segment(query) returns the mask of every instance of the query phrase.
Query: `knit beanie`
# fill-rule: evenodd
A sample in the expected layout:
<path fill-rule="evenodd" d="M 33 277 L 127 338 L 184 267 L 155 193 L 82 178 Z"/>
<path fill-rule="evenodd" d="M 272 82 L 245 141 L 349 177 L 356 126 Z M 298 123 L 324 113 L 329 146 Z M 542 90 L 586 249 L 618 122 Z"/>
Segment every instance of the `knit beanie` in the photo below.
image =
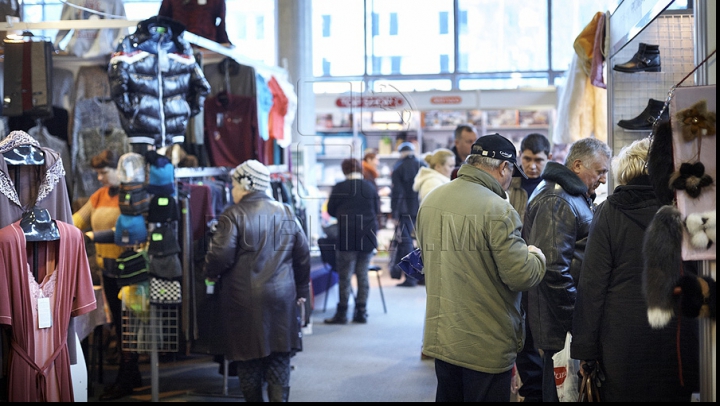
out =
<path fill-rule="evenodd" d="M 268 189 L 270 182 L 270 173 L 267 167 L 256 160 L 248 160 L 236 167 L 232 174 L 232 178 L 243 186 L 249 191 L 258 191 L 263 192 Z"/>
<path fill-rule="evenodd" d="M 149 193 L 156 195 L 169 196 L 173 196 L 175 191 L 174 184 L 174 167 L 171 162 L 166 156 L 157 154 L 155 151 L 149 151 L 145 154 L 145 158 L 149 165 L 149 173 L 147 189 Z"/>

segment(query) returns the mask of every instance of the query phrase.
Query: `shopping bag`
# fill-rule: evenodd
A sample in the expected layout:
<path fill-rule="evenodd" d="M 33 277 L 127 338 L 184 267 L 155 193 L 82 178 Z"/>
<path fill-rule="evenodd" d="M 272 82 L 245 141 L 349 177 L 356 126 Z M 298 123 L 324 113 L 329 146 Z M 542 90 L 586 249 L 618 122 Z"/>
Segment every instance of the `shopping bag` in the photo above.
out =
<path fill-rule="evenodd" d="M 570 348 L 572 337 L 569 331 L 566 336 L 565 347 L 561 350 L 553 355 L 553 360 L 555 379 L 558 398 L 560 402 L 577 402 L 578 398 L 578 383 L 579 360 L 575 360 L 570 357 Z"/>

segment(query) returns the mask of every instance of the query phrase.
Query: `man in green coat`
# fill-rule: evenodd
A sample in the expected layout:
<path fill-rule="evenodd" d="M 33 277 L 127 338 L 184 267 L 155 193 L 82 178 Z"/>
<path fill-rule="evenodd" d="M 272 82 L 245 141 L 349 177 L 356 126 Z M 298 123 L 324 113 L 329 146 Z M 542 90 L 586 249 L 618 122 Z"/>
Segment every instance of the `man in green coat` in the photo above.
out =
<path fill-rule="evenodd" d="M 504 198 L 513 175 L 525 176 L 517 162 L 517 154 L 513 144 L 498 133 L 479 138 L 473 145 L 471 154 L 458 171 L 458 178 L 436 189 L 440 192 L 427 195 L 418 212 L 416 233 L 423 260 L 427 297 L 423 352 L 434 359 L 438 383 L 436 401 L 509 401 L 512 368 L 518 352 L 522 351 L 524 340 L 524 315 L 520 305 L 521 293 L 541 282 L 545 272 L 545 256 L 537 247 L 526 245 L 521 236 L 521 221 L 516 211 Z"/>

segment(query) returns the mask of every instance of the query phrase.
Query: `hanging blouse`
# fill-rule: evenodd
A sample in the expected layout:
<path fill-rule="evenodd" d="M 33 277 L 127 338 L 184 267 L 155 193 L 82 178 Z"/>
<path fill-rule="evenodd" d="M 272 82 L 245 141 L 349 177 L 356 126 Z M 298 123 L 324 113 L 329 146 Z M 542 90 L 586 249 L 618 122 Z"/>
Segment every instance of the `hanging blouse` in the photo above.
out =
<path fill-rule="evenodd" d="M 0 229 L 0 323 L 11 327 L 8 381 L 8 401 L 13 402 L 27 402 L 50 401 L 73 402 L 74 398 L 67 341 L 70 318 L 90 312 L 96 308 L 95 294 L 82 232 L 71 224 L 56 220 L 60 236 L 59 240 L 27 244 L 23 231 L 18 221 Z M 49 328 L 38 329 L 34 295 L 50 297 L 52 324 Z M 38 251 L 38 278 L 43 282 L 38 285 L 29 268 L 28 258 L 33 256 L 33 249 Z"/>

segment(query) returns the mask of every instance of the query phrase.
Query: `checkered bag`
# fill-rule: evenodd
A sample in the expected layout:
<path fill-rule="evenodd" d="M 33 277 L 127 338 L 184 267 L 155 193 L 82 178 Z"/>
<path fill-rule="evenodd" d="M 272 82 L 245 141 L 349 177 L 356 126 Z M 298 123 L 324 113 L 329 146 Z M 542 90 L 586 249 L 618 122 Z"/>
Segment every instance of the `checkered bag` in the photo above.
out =
<path fill-rule="evenodd" d="M 182 301 L 182 291 L 180 282 L 176 281 L 152 277 L 150 280 L 150 287 L 149 300 L 151 304 L 160 305 L 179 305 Z"/>

